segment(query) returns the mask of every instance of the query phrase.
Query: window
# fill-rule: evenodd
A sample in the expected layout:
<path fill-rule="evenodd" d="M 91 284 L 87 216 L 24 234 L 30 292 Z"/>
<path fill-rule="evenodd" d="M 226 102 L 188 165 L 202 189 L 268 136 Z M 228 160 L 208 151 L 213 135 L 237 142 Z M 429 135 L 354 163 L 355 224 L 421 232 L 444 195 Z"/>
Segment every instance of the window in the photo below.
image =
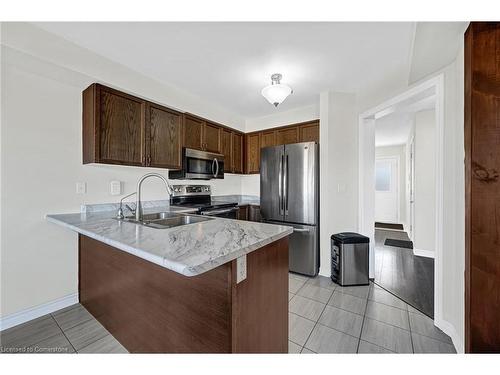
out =
<path fill-rule="evenodd" d="M 391 162 L 387 161 L 378 161 L 376 164 L 376 169 L 375 174 L 376 180 L 375 185 L 376 191 L 381 192 L 389 192 L 391 185 Z"/>

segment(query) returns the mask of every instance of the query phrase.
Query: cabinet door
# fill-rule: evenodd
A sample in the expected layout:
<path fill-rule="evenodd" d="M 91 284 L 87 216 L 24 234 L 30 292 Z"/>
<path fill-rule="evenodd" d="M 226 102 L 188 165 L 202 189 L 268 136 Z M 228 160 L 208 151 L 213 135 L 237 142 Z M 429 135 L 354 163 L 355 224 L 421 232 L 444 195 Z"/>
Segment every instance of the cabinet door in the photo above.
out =
<path fill-rule="evenodd" d="M 244 146 L 243 141 L 244 137 L 243 134 L 232 132 L 232 143 L 233 151 L 232 149 L 233 163 L 233 173 L 237 173 L 242 174 L 244 173 Z"/>
<path fill-rule="evenodd" d="M 99 86 L 98 93 L 98 114 L 99 118 L 96 131 L 98 132 L 99 138 L 98 162 L 112 164 L 135 165 L 140 166 L 145 164 L 145 101 L 109 88 Z"/>
<path fill-rule="evenodd" d="M 260 133 L 251 133 L 246 135 L 246 151 L 247 173 L 251 174 L 255 174 L 259 173 L 260 155 Z"/>
<path fill-rule="evenodd" d="M 202 150 L 202 140 L 204 121 L 188 115 L 186 115 L 184 122 L 184 147 L 189 148 L 197 149 Z"/>
<path fill-rule="evenodd" d="M 221 153 L 221 141 L 220 143 L 221 135 L 221 127 L 215 124 L 210 123 L 206 121 L 204 128 L 204 142 L 203 146 L 204 150 L 211 152 L 217 153 Z"/>
<path fill-rule="evenodd" d="M 272 146 L 275 146 L 276 144 L 276 131 L 272 130 L 274 131 L 265 131 L 261 132 L 261 148 Z"/>
<path fill-rule="evenodd" d="M 319 123 L 315 122 L 314 123 L 306 124 L 299 126 L 299 142 L 319 142 Z"/>
<path fill-rule="evenodd" d="M 248 220 L 248 206 L 241 206 L 239 207 L 238 216 L 238 220 Z"/>
<path fill-rule="evenodd" d="M 298 128 L 296 127 L 291 127 L 293 128 L 289 128 L 281 129 L 276 131 L 277 145 L 289 144 L 298 142 Z"/>
<path fill-rule="evenodd" d="M 232 146 L 232 132 L 226 129 L 222 129 L 221 134 L 222 132 L 221 141 L 221 152 L 224 156 L 224 171 L 228 173 L 234 173 L 233 157 Z"/>
<path fill-rule="evenodd" d="M 146 128 L 148 151 L 147 165 L 154 167 L 176 169 L 181 169 L 182 131 L 182 114 L 166 108 L 152 104 L 148 104 L 147 109 L 147 128 Z"/>

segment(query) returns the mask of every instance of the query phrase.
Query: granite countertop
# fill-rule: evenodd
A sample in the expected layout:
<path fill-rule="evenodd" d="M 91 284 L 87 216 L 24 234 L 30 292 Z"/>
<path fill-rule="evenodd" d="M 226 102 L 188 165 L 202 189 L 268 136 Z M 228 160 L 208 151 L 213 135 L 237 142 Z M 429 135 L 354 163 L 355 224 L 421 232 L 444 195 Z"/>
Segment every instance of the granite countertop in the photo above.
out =
<path fill-rule="evenodd" d="M 186 276 L 195 276 L 210 270 L 291 234 L 293 229 L 287 226 L 275 225 L 246 221 L 218 218 L 202 222 L 165 229 L 156 229 L 133 223 L 114 219 L 116 204 L 106 205 L 82 206 L 81 213 L 57 214 L 46 215 L 47 220 L 97 240 Z M 170 207 L 165 203 L 154 205 L 144 203 L 144 212 L 172 212 L 187 213 L 193 210 Z"/>
<path fill-rule="evenodd" d="M 252 205 L 256 206 L 260 206 L 260 198 L 259 196 L 247 195 L 221 195 L 219 196 L 212 196 L 212 200 L 214 201 L 218 201 L 237 202 L 239 206 Z"/>

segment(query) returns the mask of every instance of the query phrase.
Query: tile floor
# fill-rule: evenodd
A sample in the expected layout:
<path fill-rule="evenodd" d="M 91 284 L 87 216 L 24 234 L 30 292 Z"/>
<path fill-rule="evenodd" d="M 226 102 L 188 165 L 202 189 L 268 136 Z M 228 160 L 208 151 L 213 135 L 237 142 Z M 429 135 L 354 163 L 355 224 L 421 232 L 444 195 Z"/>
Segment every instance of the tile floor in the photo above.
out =
<path fill-rule="evenodd" d="M 129 353 L 80 303 L 69 307 L 6 330 L 0 333 L 0 353 Z"/>
<path fill-rule="evenodd" d="M 454 348 L 449 337 L 433 325 L 433 321 L 396 297 L 375 285 L 352 287 L 340 287 L 325 277 L 308 278 L 300 275 L 289 274 L 289 353 L 455 353 Z M 0 332 L 0 353 L 127 353 L 127 351 L 81 304 L 77 304 L 4 331 Z"/>
<path fill-rule="evenodd" d="M 334 283 L 328 278 L 320 276 L 312 278 L 290 273 L 289 278 L 289 353 L 456 353 L 451 339 L 434 325 L 432 320 L 385 290 L 372 283 L 368 286 L 342 287 Z"/>

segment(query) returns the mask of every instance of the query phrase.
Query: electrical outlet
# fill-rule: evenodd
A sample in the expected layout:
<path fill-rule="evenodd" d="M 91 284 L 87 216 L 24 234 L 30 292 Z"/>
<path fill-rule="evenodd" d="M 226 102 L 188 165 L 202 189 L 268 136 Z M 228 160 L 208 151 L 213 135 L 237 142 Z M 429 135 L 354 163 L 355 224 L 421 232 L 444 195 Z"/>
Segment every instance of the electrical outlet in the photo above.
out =
<path fill-rule="evenodd" d="M 87 187 L 86 186 L 86 182 L 76 182 L 76 194 L 86 194 Z"/>
<path fill-rule="evenodd" d="M 119 181 L 111 181 L 110 184 L 110 194 L 113 195 L 121 195 L 122 193 L 122 187 L 121 189 L 122 183 Z"/>
<path fill-rule="evenodd" d="M 236 282 L 239 283 L 247 278 L 247 257 L 248 256 L 244 255 L 238 258 L 237 259 L 237 263 L 236 278 L 237 276 Z"/>

